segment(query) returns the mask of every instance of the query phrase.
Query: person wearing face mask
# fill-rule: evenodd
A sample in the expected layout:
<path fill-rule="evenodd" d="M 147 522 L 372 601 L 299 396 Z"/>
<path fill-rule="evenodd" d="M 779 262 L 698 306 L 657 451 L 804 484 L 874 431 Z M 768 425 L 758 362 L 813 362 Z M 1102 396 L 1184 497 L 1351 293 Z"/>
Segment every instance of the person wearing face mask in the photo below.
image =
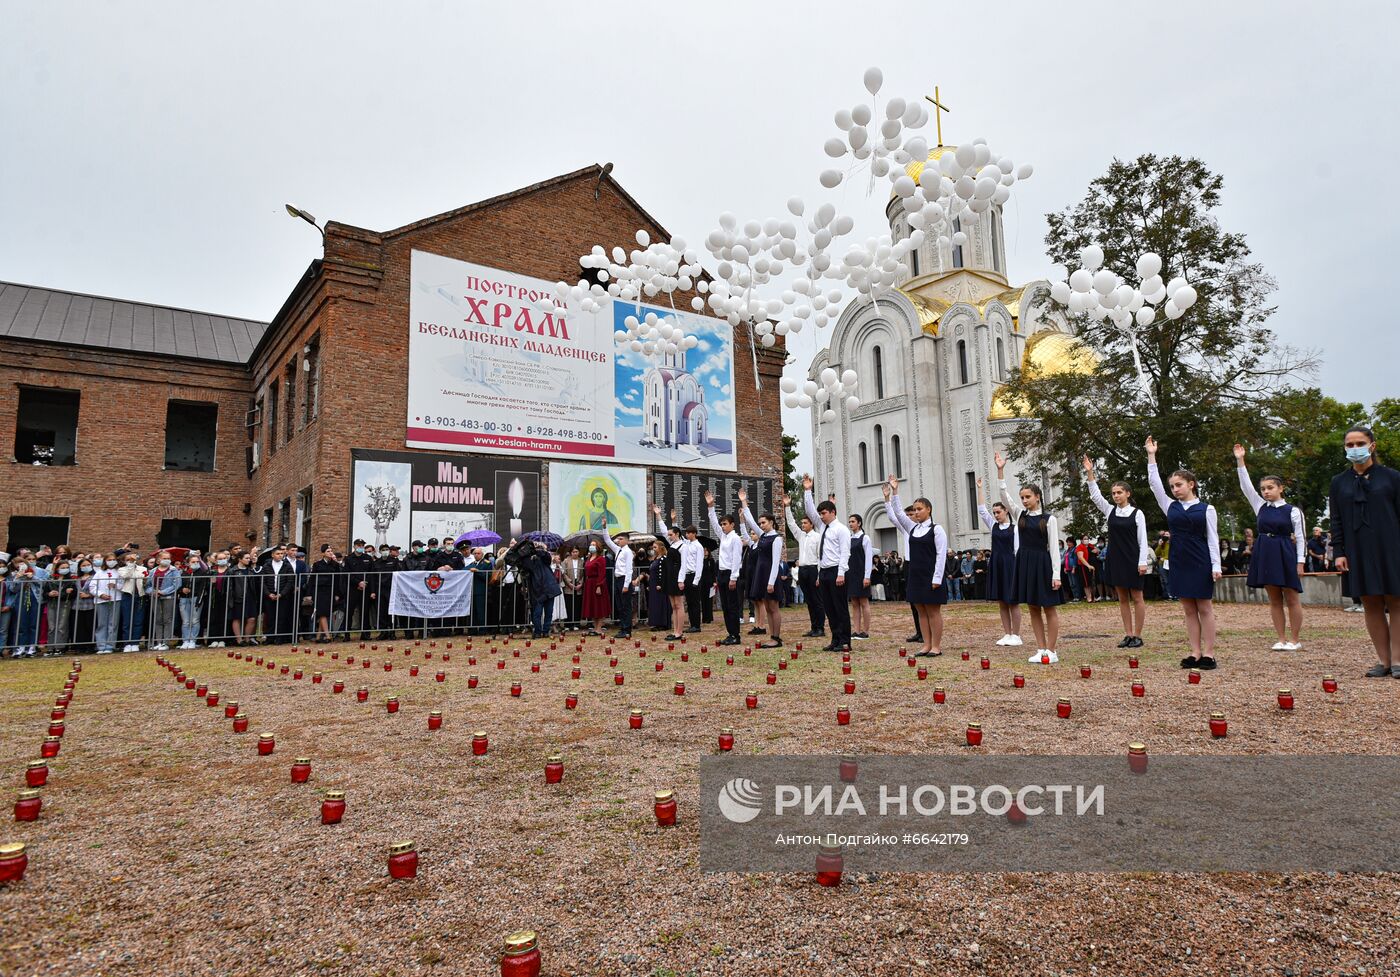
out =
<path fill-rule="evenodd" d="M 181 638 L 180 650 L 190 650 L 196 648 L 208 602 L 208 587 L 207 576 L 197 556 L 192 553 L 187 557 L 177 593 Z"/>
<path fill-rule="evenodd" d="M 405 563 L 400 554 L 400 546 L 391 545 L 381 551 L 376 563 L 375 590 L 369 595 L 376 607 L 376 636 L 382 638 L 393 633 L 399 624 L 389 610 L 394 576 L 398 571 L 406 569 Z"/>
<path fill-rule="evenodd" d="M 602 633 L 603 623 L 611 614 L 611 604 L 610 585 L 606 558 L 603 554 L 601 545 L 596 541 L 590 541 L 584 569 L 583 602 L 582 617 L 591 623 L 590 630 L 585 633 L 589 636 L 596 636 Z"/>
<path fill-rule="evenodd" d="M 95 554 L 93 562 L 94 568 L 92 577 L 87 584 L 87 591 L 92 597 L 94 609 L 94 642 L 98 654 L 111 654 L 116 647 L 121 591 L 117 570 L 119 562 L 114 555 Z"/>
<path fill-rule="evenodd" d="M 120 603 L 117 622 L 118 642 L 123 652 L 134 652 L 139 650 L 146 619 L 146 589 L 147 571 L 140 561 L 139 554 L 134 551 L 129 550 L 119 553 L 120 563 L 117 569 L 120 591 Z"/>
<path fill-rule="evenodd" d="M 12 657 L 32 657 L 37 654 L 37 645 L 44 600 L 44 583 L 48 578 L 47 571 L 31 563 L 28 553 L 24 551 L 23 558 L 14 563 L 6 585 L 6 592 L 13 595 L 12 612 L 13 643 L 14 647 Z"/>
<path fill-rule="evenodd" d="M 94 574 L 94 555 L 82 554 L 75 559 L 78 570 L 75 580 L 75 603 L 74 622 L 71 640 L 73 652 L 90 653 L 95 650 L 95 600 L 87 588 Z"/>
<path fill-rule="evenodd" d="M 152 650 L 167 651 L 174 638 L 176 604 L 182 584 L 183 575 L 179 567 L 175 565 L 169 551 L 160 551 L 155 556 L 155 564 L 148 579 L 148 590 L 153 611 L 151 632 Z"/>
<path fill-rule="evenodd" d="M 347 574 L 345 588 L 345 626 L 350 640 L 364 640 L 366 631 L 370 630 L 372 614 L 369 609 L 368 596 L 372 589 L 371 574 L 374 568 L 374 557 L 367 554 L 365 539 L 355 539 L 352 544 L 351 552 L 345 556 L 344 569 Z"/>
<path fill-rule="evenodd" d="M 1332 479 L 1329 500 L 1334 564 L 1343 575 L 1344 594 L 1363 605 L 1366 627 L 1379 661 L 1364 673 L 1367 678 L 1400 677 L 1400 472 L 1378 463 L 1374 434 L 1367 426 L 1355 425 L 1345 433 L 1343 444 L 1350 467 Z"/>
<path fill-rule="evenodd" d="M 50 567 L 50 576 L 45 586 L 46 609 L 48 632 L 45 654 L 61 654 L 71 642 L 77 605 L 77 566 L 65 556 L 54 561 Z"/>
<path fill-rule="evenodd" d="M 231 557 L 228 551 L 224 550 L 213 553 L 211 566 L 199 579 L 199 586 L 203 593 L 203 609 L 200 616 L 201 625 L 209 648 L 225 648 L 229 633 L 228 620 L 228 605 L 230 585 Z"/>

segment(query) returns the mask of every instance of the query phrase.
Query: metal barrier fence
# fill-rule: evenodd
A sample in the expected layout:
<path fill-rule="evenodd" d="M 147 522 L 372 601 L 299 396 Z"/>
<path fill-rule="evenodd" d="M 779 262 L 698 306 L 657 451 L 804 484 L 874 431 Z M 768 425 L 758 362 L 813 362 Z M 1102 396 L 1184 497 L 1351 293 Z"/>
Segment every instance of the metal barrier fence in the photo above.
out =
<path fill-rule="evenodd" d="M 124 580 L 109 571 L 83 577 L 20 578 L 10 574 L 0 581 L 0 649 L 6 657 L 206 646 L 217 647 L 314 641 L 467 634 L 503 634 L 531 629 L 531 600 L 522 574 L 509 566 L 444 572 L 473 574 L 470 613 L 454 617 L 424 618 L 391 615 L 389 608 L 395 578 L 400 571 L 272 573 L 266 566 L 250 573 L 234 568 L 222 573 L 170 574 L 162 579 Z M 582 586 L 576 593 L 564 593 L 551 604 L 552 628 L 587 629 L 593 622 L 583 620 Z M 633 601 L 633 612 L 646 622 L 646 601 Z M 614 593 L 609 606 L 618 606 Z"/>

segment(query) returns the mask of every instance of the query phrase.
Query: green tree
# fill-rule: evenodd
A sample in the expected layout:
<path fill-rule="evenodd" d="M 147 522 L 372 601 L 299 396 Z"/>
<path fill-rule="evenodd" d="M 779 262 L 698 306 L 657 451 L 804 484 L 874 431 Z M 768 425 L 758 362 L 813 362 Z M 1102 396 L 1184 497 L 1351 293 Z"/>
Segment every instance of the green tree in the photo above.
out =
<path fill-rule="evenodd" d="M 1199 293 L 1196 304 L 1174 321 L 1160 314 L 1150 326 L 1137 330 L 1139 350 L 1151 393 L 1145 398 L 1139 386 L 1130 337 L 1108 322 L 1080 315 L 1073 324 L 1089 349 L 1081 370 L 1046 376 L 1016 370 L 1002 394 L 1014 410 L 1040 423 L 1024 426 L 1010 441 L 1013 456 L 1076 459 L 1085 452 L 1099 460 L 1100 478 L 1122 478 L 1137 486 L 1137 498 L 1151 518 L 1159 517 L 1145 486 L 1145 437 L 1156 436 L 1163 474 L 1181 466 L 1195 470 L 1212 502 L 1237 492 L 1231 448 L 1235 440 L 1261 440 L 1281 421 L 1276 401 L 1290 382 L 1313 372 L 1313 358 L 1278 344 L 1266 323 L 1274 308 L 1268 303 L 1275 283 L 1258 263 L 1252 262 L 1244 235 L 1222 229 L 1215 216 L 1224 182 L 1198 159 L 1148 154 L 1129 161 L 1114 160 L 1105 174 L 1094 180 L 1082 202 L 1048 217 L 1047 247 L 1052 259 L 1073 268 L 1083 247 L 1095 242 L 1105 250 L 1105 266 L 1126 281 L 1137 282 L 1136 259 L 1149 250 L 1163 258 L 1162 278 L 1185 277 Z M 1067 499 L 1077 511 L 1087 497 L 1073 485 L 1080 478 L 1077 462 L 1070 469 Z"/>

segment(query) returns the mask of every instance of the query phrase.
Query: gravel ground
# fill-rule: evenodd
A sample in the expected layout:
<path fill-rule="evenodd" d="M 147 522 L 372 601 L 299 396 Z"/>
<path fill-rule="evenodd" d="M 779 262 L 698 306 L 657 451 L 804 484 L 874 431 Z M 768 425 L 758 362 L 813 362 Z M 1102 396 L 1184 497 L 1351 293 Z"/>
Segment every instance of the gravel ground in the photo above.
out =
<path fill-rule="evenodd" d="M 950 608 L 944 654 L 922 684 L 897 655 L 910 622 L 904 605 L 876 608 L 873 631 L 891 636 L 859 643 L 854 656 L 857 694 L 842 696 L 839 657 L 807 648 L 771 688 L 763 681 L 776 656 L 762 650 L 724 665 L 725 649 L 645 641 L 645 660 L 629 647 L 618 656 L 627 684 L 616 688 L 603 641 L 586 643 L 580 681 L 570 680 L 572 640 L 562 641 L 536 675 L 520 639 L 502 647 L 507 668 L 498 670 L 479 641 L 473 668 L 458 637 L 442 685 L 432 680 L 446 646 L 395 642 L 391 674 L 380 667 L 389 652 L 342 644 L 294 657 L 307 673 L 300 682 L 209 650 L 168 653 L 194 676 L 241 703 L 252 724 L 246 736 L 171 679 L 149 653 L 87 658 L 37 824 L 4 823 L 0 839 L 27 841 L 32 861 L 25 881 L 0 891 L 0 973 L 11 975 L 494 974 L 503 935 L 522 926 L 539 931 L 546 974 L 1393 974 L 1400 955 L 1400 876 L 1384 875 L 1133 874 L 849 875 L 839 890 L 818 888 L 808 876 L 702 874 L 698 869 L 697 768 L 723 725 L 736 727 L 738 753 L 941 753 L 959 751 L 966 721 L 983 721 L 988 752 L 1118 754 L 1139 738 L 1156 754 L 1400 753 L 1400 682 L 1359 678 L 1372 659 L 1358 615 L 1309 608 L 1305 652 L 1274 653 L 1266 608 L 1221 604 L 1220 668 L 1191 689 L 1177 666 L 1183 633 L 1175 606 L 1151 605 L 1141 670 L 1127 670 L 1115 607 L 1074 605 L 1063 614 L 1062 665 L 1040 670 L 992 642 L 1001 634 L 993 608 L 971 604 Z M 13 791 L 37 749 L 69 659 L 0 663 L 0 761 Z M 385 846 L 399 838 L 415 839 L 422 859 L 416 881 L 386 878 Z M 650 813 L 653 789 L 676 788 L 681 824 L 658 830 Z M 346 822 L 322 827 L 318 801 L 332 787 L 347 791 Z M 566 756 L 565 783 L 546 788 L 542 761 L 556 747 Z M 1230 738 L 1212 742 L 1204 726 L 1211 709 L 1228 713 Z M 300 754 L 314 761 L 310 784 L 290 784 L 288 766 Z M 1273 697 L 1281 685 L 1295 689 L 1298 710 L 1280 716 Z M 276 733 L 275 755 L 256 756 L 257 732 Z M 1074 720 L 1055 719 L 1054 700 L 1072 693 Z M 471 756 L 471 733 L 489 732 L 489 756 Z M 789 610 L 789 645 L 807 624 L 804 610 Z M 1128 698 L 1129 674 L 1147 681 L 1147 700 Z M 647 710 L 642 731 L 626 728 L 631 706 Z M 852 706 L 851 726 L 834 725 L 835 704 Z M 1324 671 L 1342 682 L 1334 697 L 1319 691 Z M 950 702 L 934 710 L 930 693 L 941 680 Z M 745 689 L 760 689 L 761 709 L 744 710 Z M 427 712 L 443 709 L 443 729 L 427 732 Z M 290 647 L 256 652 L 292 664 Z M 1027 689 L 1010 688 L 1011 671 L 1027 671 Z M 401 713 L 387 716 L 383 698 L 396 694 Z M 580 692 L 577 711 L 563 709 L 566 691 Z M 1082 661 L 1096 665 L 1093 680 L 1077 678 Z M 358 684 L 371 688 L 367 705 L 353 701 Z M 347 680 L 346 694 L 330 693 L 335 676 Z M 510 681 L 523 681 L 523 697 L 509 697 Z"/>

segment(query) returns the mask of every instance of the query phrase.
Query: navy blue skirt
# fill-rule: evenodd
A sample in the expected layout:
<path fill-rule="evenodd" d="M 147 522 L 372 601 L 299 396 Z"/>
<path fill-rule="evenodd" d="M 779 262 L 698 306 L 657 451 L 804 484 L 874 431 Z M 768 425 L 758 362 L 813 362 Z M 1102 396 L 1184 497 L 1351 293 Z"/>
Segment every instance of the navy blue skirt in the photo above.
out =
<path fill-rule="evenodd" d="M 1280 536 L 1262 535 L 1255 538 L 1248 573 L 1248 586 L 1256 589 L 1272 586 L 1287 588 L 1302 592 L 1302 585 L 1297 571 L 1296 546 L 1292 539 Z"/>
<path fill-rule="evenodd" d="M 1049 552 L 1042 547 L 1027 548 L 1023 545 L 1016 556 L 1014 572 L 1015 596 L 1014 602 L 1032 606 L 1051 607 L 1064 603 L 1064 589 L 1053 589 L 1053 568 Z"/>

